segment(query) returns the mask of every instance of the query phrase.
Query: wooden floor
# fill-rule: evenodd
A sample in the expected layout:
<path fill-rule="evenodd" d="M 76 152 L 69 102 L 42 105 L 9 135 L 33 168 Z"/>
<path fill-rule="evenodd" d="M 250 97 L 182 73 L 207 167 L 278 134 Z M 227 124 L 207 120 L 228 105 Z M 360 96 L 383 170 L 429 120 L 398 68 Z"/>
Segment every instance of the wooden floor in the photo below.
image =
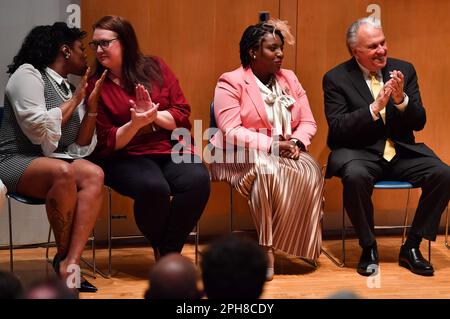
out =
<path fill-rule="evenodd" d="M 397 259 L 400 237 L 378 237 L 378 246 L 380 258 L 380 273 L 379 282 L 371 280 L 368 285 L 367 278 L 357 274 L 355 269 L 360 253 L 356 240 L 347 241 L 348 265 L 344 268 L 340 268 L 333 264 L 323 253 L 319 259 L 316 270 L 299 259 L 276 253 L 275 275 L 274 280 L 266 284 L 262 298 L 306 299 L 313 298 L 325 298 L 336 291 L 345 290 L 353 291 L 362 298 L 382 298 L 391 299 L 414 298 L 445 298 L 450 299 L 450 251 L 444 245 L 444 236 L 439 236 L 436 242 L 432 243 L 432 261 L 436 274 L 432 277 L 424 277 L 415 275 L 403 268 L 398 266 Z M 154 263 L 152 249 L 148 247 L 122 247 L 113 249 L 113 279 L 106 279 L 99 277 L 89 280 L 100 289 L 96 294 L 81 294 L 80 298 L 104 299 L 141 298 L 147 288 L 147 276 Z M 50 265 L 45 262 L 45 249 L 41 248 L 15 249 L 15 269 L 16 273 L 25 285 L 41 276 L 53 276 L 53 271 Z M 335 256 L 340 256 L 341 241 L 324 241 L 324 250 Z M 97 249 L 97 263 L 102 269 L 106 269 L 107 249 Z M 0 250 L 0 269 L 7 270 L 9 266 L 9 255 L 7 250 Z M 187 244 L 182 254 L 194 260 L 194 248 L 193 244 Z M 427 249 L 422 246 L 422 252 L 426 255 Z M 371 289 L 367 286 L 379 286 Z M 86 259 L 90 255 L 86 252 Z"/>

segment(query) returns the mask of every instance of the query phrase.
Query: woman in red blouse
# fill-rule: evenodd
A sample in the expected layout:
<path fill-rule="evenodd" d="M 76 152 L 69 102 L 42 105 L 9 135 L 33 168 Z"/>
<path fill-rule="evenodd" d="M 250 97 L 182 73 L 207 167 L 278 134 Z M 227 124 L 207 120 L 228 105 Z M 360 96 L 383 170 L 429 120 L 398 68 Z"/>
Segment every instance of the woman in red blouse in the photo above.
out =
<path fill-rule="evenodd" d="M 120 16 L 105 16 L 93 25 L 93 39 L 89 46 L 95 51 L 97 60 L 96 75 L 90 79 L 87 90 L 88 95 L 93 89 L 95 82 L 105 69 L 109 70 L 103 86 L 98 108 L 97 125 L 98 141 L 94 159 L 105 171 L 105 183 L 120 193 L 134 199 L 134 211 L 136 223 L 141 231 L 151 243 L 157 257 L 172 252 L 181 252 L 184 242 L 202 214 L 210 193 L 210 182 L 208 170 L 192 151 L 184 150 L 190 153 L 190 163 L 175 163 L 171 157 L 173 147 L 178 141 L 171 140 L 172 131 L 179 128 L 191 129 L 189 118 L 190 108 L 182 92 L 176 77 L 162 59 L 143 55 L 140 51 L 135 32 L 131 24 Z"/>

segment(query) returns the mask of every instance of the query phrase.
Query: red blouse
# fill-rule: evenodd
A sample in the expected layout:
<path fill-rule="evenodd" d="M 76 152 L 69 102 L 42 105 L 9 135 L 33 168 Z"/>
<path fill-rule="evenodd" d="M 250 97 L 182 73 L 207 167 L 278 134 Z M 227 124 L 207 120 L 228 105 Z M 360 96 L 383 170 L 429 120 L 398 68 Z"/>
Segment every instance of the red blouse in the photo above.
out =
<path fill-rule="evenodd" d="M 116 135 L 117 129 L 131 120 L 130 106 L 129 99 L 135 100 L 135 94 L 130 95 L 121 87 L 107 77 L 103 84 L 98 107 L 97 124 L 96 128 L 98 141 L 94 156 L 98 157 L 119 156 L 119 157 L 152 154 L 170 154 L 172 147 L 179 141 L 171 141 L 171 135 L 172 131 L 161 128 L 158 130 L 135 135 L 125 147 L 119 150 L 114 150 L 116 141 Z M 153 57 L 160 67 L 163 81 L 162 87 L 156 83 L 152 83 L 151 98 L 154 103 L 159 103 L 158 111 L 168 111 L 173 117 L 176 123 L 177 127 L 181 127 L 191 130 L 191 125 L 189 118 L 191 109 L 180 87 L 178 80 L 165 62 L 161 58 Z M 88 80 L 87 95 L 88 97 L 91 93 L 99 76 L 95 75 Z"/>

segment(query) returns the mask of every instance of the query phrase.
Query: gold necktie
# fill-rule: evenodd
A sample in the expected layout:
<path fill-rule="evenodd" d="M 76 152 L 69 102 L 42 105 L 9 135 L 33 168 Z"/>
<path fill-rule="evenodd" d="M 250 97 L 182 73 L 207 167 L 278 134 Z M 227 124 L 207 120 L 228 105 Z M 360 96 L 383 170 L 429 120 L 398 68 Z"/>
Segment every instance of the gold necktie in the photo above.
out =
<path fill-rule="evenodd" d="M 383 156 L 387 161 L 391 161 L 393 157 L 394 157 L 396 153 L 394 145 L 394 143 L 388 138 L 386 141 Z M 376 99 L 381 89 L 381 85 L 376 76 L 376 73 L 372 73 L 370 74 L 371 80 L 371 84 L 370 82 L 373 97 Z M 386 108 L 383 108 L 379 113 L 384 123 L 386 123 Z"/>

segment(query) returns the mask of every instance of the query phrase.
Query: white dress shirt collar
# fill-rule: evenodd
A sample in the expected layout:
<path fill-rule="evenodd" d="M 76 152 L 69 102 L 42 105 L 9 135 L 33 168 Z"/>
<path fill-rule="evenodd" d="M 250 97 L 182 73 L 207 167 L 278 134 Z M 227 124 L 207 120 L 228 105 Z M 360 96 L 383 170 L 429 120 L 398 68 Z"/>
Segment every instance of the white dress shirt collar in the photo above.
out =
<path fill-rule="evenodd" d="M 49 67 L 46 67 L 45 70 L 46 74 L 54 80 L 60 87 L 63 82 L 64 84 L 68 90 L 69 93 L 71 91 L 69 83 L 67 78 L 62 77 L 61 75 Z"/>
<path fill-rule="evenodd" d="M 365 79 L 371 79 L 371 75 L 369 74 L 374 73 L 370 71 L 363 66 L 356 60 L 362 72 Z M 382 73 L 381 70 L 379 70 L 375 72 L 377 74 L 377 78 L 381 83 L 383 79 L 382 77 Z"/>

